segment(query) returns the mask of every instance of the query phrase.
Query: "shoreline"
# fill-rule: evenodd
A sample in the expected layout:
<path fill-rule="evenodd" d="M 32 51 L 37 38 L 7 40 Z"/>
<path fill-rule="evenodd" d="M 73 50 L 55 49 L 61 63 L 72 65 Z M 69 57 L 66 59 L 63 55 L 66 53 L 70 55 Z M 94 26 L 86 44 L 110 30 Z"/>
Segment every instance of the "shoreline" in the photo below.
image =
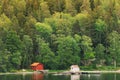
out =
<path fill-rule="evenodd" d="M 104 71 L 79 71 L 84 74 L 84 73 L 89 74 L 95 74 L 108 73 L 120 73 L 120 71 L 106 71 L 102 70 Z"/>
<path fill-rule="evenodd" d="M 0 73 L 0 75 L 4 75 L 15 74 L 33 74 L 35 72 L 7 72 L 5 73 Z"/>
<path fill-rule="evenodd" d="M 104 71 L 106 70 L 101 71 L 103 70 L 99 71 L 95 70 L 97 71 L 80 71 L 81 74 L 96 74 L 109 73 L 120 73 L 120 70 L 114 71 L 106 71 L 108 70 Z M 0 73 L 0 75 L 4 75 L 15 74 L 25 74 L 23 75 L 27 74 L 30 74 L 39 73 L 41 72 L 32 71 L 34 72 L 25 71 L 27 72 L 12 72 Z M 42 73 L 45 74 L 58 74 L 62 73 L 67 72 L 69 73 L 69 71 L 64 71 L 58 72 L 60 71 L 49 72 L 49 71 L 46 73 Z M 68 73 L 66 73 L 66 74 L 67 74 Z"/>

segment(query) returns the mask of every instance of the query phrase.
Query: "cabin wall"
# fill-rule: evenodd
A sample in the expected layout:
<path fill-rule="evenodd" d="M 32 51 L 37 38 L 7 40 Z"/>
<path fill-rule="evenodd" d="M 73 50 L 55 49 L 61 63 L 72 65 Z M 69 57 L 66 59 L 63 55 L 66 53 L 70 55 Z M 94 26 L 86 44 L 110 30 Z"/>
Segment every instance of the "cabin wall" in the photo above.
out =
<path fill-rule="evenodd" d="M 43 65 L 41 64 L 37 66 L 36 65 L 36 70 L 44 70 Z"/>
<path fill-rule="evenodd" d="M 43 64 L 39 64 L 35 66 L 31 66 L 32 70 L 36 71 L 37 70 L 44 70 L 44 65 Z"/>

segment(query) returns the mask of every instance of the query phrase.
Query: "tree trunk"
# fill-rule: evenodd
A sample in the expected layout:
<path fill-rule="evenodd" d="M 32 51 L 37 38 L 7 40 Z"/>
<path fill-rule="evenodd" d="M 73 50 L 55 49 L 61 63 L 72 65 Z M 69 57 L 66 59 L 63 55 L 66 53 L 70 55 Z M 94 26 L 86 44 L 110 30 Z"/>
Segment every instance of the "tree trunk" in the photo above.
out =
<path fill-rule="evenodd" d="M 114 68 L 116 68 L 116 60 L 114 60 Z"/>

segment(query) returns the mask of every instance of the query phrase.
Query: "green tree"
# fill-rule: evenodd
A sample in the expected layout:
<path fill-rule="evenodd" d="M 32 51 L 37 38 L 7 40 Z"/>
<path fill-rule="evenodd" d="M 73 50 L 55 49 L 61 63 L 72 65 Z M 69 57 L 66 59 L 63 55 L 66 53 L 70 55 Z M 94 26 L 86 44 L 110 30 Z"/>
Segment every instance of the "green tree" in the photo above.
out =
<path fill-rule="evenodd" d="M 19 24 L 21 28 L 24 27 L 25 22 L 26 20 L 25 16 L 23 12 L 18 12 L 20 13 L 17 13 L 16 17 L 17 17 Z"/>
<path fill-rule="evenodd" d="M 70 65 L 74 64 L 78 64 L 79 66 L 80 62 L 80 56 L 79 55 L 80 49 L 75 39 L 70 36 L 66 36 L 68 37 L 64 37 L 58 38 L 57 42 L 58 44 L 58 48 L 57 52 L 58 56 L 56 57 L 58 57 L 58 61 L 59 69 L 67 69 Z"/>
<path fill-rule="evenodd" d="M 0 15 L 0 28 L 3 28 L 4 30 L 8 30 L 12 27 L 12 23 L 10 19 L 4 14 Z"/>
<path fill-rule="evenodd" d="M 50 35 L 51 35 L 52 31 L 51 25 L 50 27 L 48 24 L 37 22 L 35 25 L 36 29 L 38 32 L 39 34 L 40 32 L 40 36 L 47 40 Z"/>
<path fill-rule="evenodd" d="M 68 13 L 72 15 L 73 17 L 77 12 L 75 8 L 73 5 L 73 4 L 72 0 L 65 0 L 65 11 L 64 9 L 65 13 Z"/>
<path fill-rule="evenodd" d="M 33 0 L 25 0 L 26 2 L 26 15 L 29 15 L 33 13 Z"/>
<path fill-rule="evenodd" d="M 94 36 L 93 34 L 94 42 L 95 43 L 104 43 L 105 45 L 104 41 L 105 43 L 106 32 L 107 34 L 107 27 L 108 29 L 106 22 L 101 19 L 97 19 L 94 25 L 95 29 L 94 27 L 94 34 L 93 32 Z"/>
<path fill-rule="evenodd" d="M 11 58 L 10 61 L 11 59 L 10 63 L 12 64 L 11 68 L 14 69 L 20 69 L 20 67 L 22 59 L 21 52 L 19 51 L 17 51 L 13 53 L 12 54 L 10 57 Z"/>
<path fill-rule="evenodd" d="M 101 32 L 105 31 L 107 26 L 105 22 L 106 21 L 100 20 L 102 19 L 97 19 L 95 23 L 95 30 L 99 32 Z"/>
<path fill-rule="evenodd" d="M 45 66 L 45 68 L 50 69 L 56 69 L 57 68 L 55 56 L 54 54 L 51 50 L 49 46 L 49 43 L 47 43 L 42 39 L 38 36 L 37 38 L 38 48 L 38 53 L 39 51 L 38 55 L 36 55 L 35 59 L 36 57 L 36 61 L 42 62 Z"/>
<path fill-rule="evenodd" d="M 11 6 L 12 4 L 14 8 L 14 13 L 15 15 L 20 12 L 23 12 L 23 14 L 26 10 L 26 4 L 25 0 L 11 0 L 10 2 Z"/>
<path fill-rule="evenodd" d="M 19 35 L 19 33 L 21 28 L 20 28 L 18 20 L 16 16 L 12 16 L 11 21 L 12 25 L 12 29 L 16 31 L 16 33 L 17 31 Z"/>
<path fill-rule="evenodd" d="M 82 6 L 80 8 L 81 12 L 90 12 L 91 10 L 90 5 L 90 1 L 88 0 L 82 0 Z"/>
<path fill-rule="evenodd" d="M 108 39 L 109 46 L 108 49 L 110 54 L 108 55 L 110 55 L 109 59 L 110 57 L 113 61 L 113 62 L 115 69 L 116 67 L 120 60 L 119 61 L 120 52 L 119 54 L 120 50 L 120 45 L 119 47 L 120 43 L 120 40 L 119 42 L 120 38 L 120 34 L 118 32 L 114 31 L 109 34 L 107 39 Z"/>
<path fill-rule="evenodd" d="M 88 32 L 91 31 L 86 29 L 90 29 L 90 28 L 92 24 L 93 20 L 90 14 L 89 14 L 85 12 L 84 13 L 80 13 L 75 16 L 75 26 L 73 27 L 75 32 L 73 33 L 82 34 L 80 35 L 85 34 L 89 34 L 87 35 L 91 34 Z"/>
<path fill-rule="evenodd" d="M 105 61 L 105 46 L 104 48 L 103 44 L 98 44 L 95 49 L 95 53 L 96 63 L 97 61 L 98 65 L 102 65 L 100 66 L 104 65 Z"/>
<path fill-rule="evenodd" d="M 92 41 L 90 37 L 83 35 L 82 38 L 81 44 L 81 48 L 83 53 L 82 54 L 82 62 L 86 67 L 86 65 L 90 65 L 91 64 L 91 60 L 92 62 L 95 58 L 95 52 L 93 50 L 92 45 Z"/>
<path fill-rule="evenodd" d="M 14 8 L 11 4 L 10 6 L 10 1 L 8 0 L 2 0 L 1 5 L 2 13 L 3 13 L 10 18 L 10 17 L 14 15 Z"/>
<path fill-rule="evenodd" d="M 49 26 L 50 24 L 52 28 L 54 33 L 58 36 L 64 35 L 67 36 L 72 34 L 72 30 L 74 22 L 75 22 L 73 17 L 69 14 L 59 13 L 55 13 L 52 18 L 49 18 L 45 19 L 45 22 L 49 24 Z"/>
<path fill-rule="evenodd" d="M 54 14 L 54 12 L 63 12 L 63 10 L 65 6 L 65 0 L 45 0 L 47 3 L 48 1 L 48 3 L 50 10 L 51 14 Z"/>
<path fill-rule="evenodd" d="M 10 63 L 11 64 L 9 60 L 10 56 L 9 50 L 8 52 L 6 48 L 5 50 L 5 45 L 2 40 L 1 38 L 0 40 L 0 69 L 1 67 L 0 72 L 5 72 L 9 71 L 10 68 L 8 67 Z"/>
<path fill-rule="evenodd" d="M 56 42 L 58 37 L 65 36 L 69 36 L 74 34 L 72 31 L 73 26 L 74 22 L 75 22 L 74 17 L 73 18 L 70 14 L 60 13 L 56 13 L 51 17 L 53 18 L 47 18 L 45 19 L 45 23 L 49 24 L 51 27 L 53 31 L 51 36 L 49 37 L 51 38 L 49 42 L 52 50 L 52 51 L 56 52 L 57 50 L 57 43 Z"/>
<path fill-rule="evenodd" d="M 117 28 L 117 23 L 118 19 L 117 21 L 117 16 L 115 12 L 115 6 L 116 2 L 115 4 L 116 1 L 114 0 L 108 1 L 102 0 L 101 3 L 102 12 L 102 16 L 105 21 L 109 27 L 108 29 L 108 33 L 110 33 L 113 29 L 114 31 L 116 26 Z"/>
<path fill-rule="evenodd" d="M 31 36 L 25 35 L 23 37 L 22 43 L 23 41 L 23 47 L 21 57 L 22 55 L 21 67 L 24 68 L 28 68 L 32 62 L 33 58 L 33 42 L 31 38 L 29 37 Z"/>
<path fill-rule="evenodd" d="M 50 17 L 51 13 L 50 15 L 49 6 L 48 7 L 47 2 L 42 1 L 40 4 L 41 15 L 40 13 L 41 17 L 41 21 L 44 21 L 44 19 Z"/>
<path fill-rule="evenodd" d="M 82 38 L 80 35 L 76 34 L 75 33 L 74 37 L 77 43 L 80 45 Z"/>
<path fill-rule="evenodd" d="M 12 31 L 8 31 L 6 36 L 3 38 L 4 43 L 6 46 L 5 47 L 7 50 L 8 51 L 11 53 L 10 58 L 11 59 L 10 63 L 12 64 L 12 68 L 15 69 L 16 69 L 20 68 L 21 60 L 21 53 L 22 47 L 22 43 L 19 36 L 18 36 L 16 32 L 11 30 Z"/>
<path fill-rule="evenodd" d="M 37 20 L 32 16 L 28 16 L 27 18 L 26 16 L 26 21 L 23 29 L 24 33 L 25 34 L 29 35 L 32 39 L 36 33 L 35 25 L 37 22 Z"/>
<path fill-rule="evenodd" d="M 72 0 L 76 10 L 77 10 L 77 14 L 78 13 L 82 12 L 80 11 L 80 7 L 82 6 L 82 0 Z"/>

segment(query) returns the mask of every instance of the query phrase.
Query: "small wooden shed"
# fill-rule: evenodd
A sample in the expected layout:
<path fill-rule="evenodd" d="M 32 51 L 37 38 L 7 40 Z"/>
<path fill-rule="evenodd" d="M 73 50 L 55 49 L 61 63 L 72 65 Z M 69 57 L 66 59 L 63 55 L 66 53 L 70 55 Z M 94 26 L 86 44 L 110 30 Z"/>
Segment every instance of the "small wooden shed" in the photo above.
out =
<path fill-rule="evenodd" d="M 44 70 L 44 65 L 43 64 L 38 62 L 34 62 L 34 63 L 30 65 L 32 70 L 36 71 L 40 70 Z"/>
<path fill-rule="evenodd" d="M 71 65 L 70 68 L 70 72 L 75 72 L 73 73 L 77 72 L 80 72 L 80 69 L 78 65 Z"/>

